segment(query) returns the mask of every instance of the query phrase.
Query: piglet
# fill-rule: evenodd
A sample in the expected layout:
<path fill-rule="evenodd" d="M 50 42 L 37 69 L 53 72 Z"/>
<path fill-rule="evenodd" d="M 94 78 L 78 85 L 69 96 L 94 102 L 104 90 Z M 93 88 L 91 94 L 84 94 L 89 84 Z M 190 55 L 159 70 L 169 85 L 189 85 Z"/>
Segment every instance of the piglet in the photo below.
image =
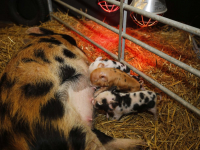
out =
<path fill-rule="evenodd" d="M 112 117 L 112 120 L 118 120 L 124 115 L 126 115 L 132 113 L 138 113 L 146 111 L 153 113 L 155 121 L 156 119 L 157 121 L 157 106 L 156 108 L 157 102 L 157 95 L 159 94 L 152 91 L 146 90 L 147 91 L 142 91 L 127 93 L 119 93 L 114 91 L 116 90 L 111 90 L 113 91 L 105 91 L 101 93 L 96 97 L 94 99 L 92 102 L 95 108 L 104 110 L 107 114 L 107 117 Z"/>
<path fill-rule="evenodd" d="M 90 74 L 93 70 L 94 70 L 98 68 L 115 68 L 119 69 L 124 72 L 128 74 L 130 74 L 130 68 L 122 63 L 117 61 L 109 60 L 108 59 L 102 60 L 102 57 L 98 57 L 94 62 L 90 64 L 89 69 Z"/>
<path fill-rule="evenodd" d="M 118 90 L 122 92 L 131 92 L 140 91 L 140 84 L 137 80 L 126 73 L 118 69 L 112 68 L 96 68 L 90 75 L 90 79 L 92 86 L 97 87 L 101 87 L 95 94 L 94 96 L 96 96 L 100 93 L 106 90 L 107 90 L 113 86 L 116 86 L 116 90 Z"/>

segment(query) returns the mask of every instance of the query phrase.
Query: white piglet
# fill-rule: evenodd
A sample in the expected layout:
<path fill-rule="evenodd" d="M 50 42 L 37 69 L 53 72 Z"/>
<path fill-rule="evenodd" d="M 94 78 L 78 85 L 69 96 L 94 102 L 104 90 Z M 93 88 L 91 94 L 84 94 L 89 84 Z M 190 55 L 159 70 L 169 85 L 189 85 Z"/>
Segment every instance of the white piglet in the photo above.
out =
<path fill-rule="evenodd" d="M 98 68 L 115 68 L 120 69 L 120 70 L 125 72 L 130 75 L 130 68 L 122 63 L 117 61 L 109 60 L 108 59 L 102 60 L 102 57 L 98 57 L 94 62 L 90 64 L 89 69 L 90 74 L 93 70 L 94 70 Z"/>
<path fill-rule="evenodd" d="M 114 91 L 116 90 L 111 90 L 113 91 L 105 91 L 101 93 L 94 98 L 93 103 L 93 104 L 96 109 L 100 109 L 104 110 L 107 114 L 107 117 L 112 117 L 112 120 L 118 120 L 124 115 L 126 115 L 132 113 L 138 113 L 146 111 L 152 112 L 156 121 L 157 119 L 157 95 L 159 95 L 159 94 L 152 91 L 147 90 L 145 91 L 141 91 L 129 93 L 119 93 Z"/>

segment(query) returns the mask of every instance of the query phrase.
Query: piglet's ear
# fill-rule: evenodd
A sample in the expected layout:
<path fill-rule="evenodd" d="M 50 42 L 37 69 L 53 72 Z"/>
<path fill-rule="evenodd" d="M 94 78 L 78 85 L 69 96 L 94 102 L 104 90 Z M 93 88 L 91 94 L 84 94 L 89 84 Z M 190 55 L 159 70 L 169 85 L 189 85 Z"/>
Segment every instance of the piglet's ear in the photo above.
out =
<path fill-rule="evenodd" d="M 26 32 L 27 34 L 32 35 L 38 36 L 49 35 L 54 35 L 54 32 L 50 30 L 44 28 L 38 27 L 32 27 L 26 30 Z"/>
<path fill-rule="evenodd" d="M 98 57 L 94 60 L 96 61 L 100 61 L 102 58 L 103 57 Z"/>
<path fill-rule="evenodd" d="M 105 65 L 103 63 L 99 63 L 97 68 L 104 68 Z"/>
<path fill-rule="evenodd" d="M 100 77 L 101 81 L 106 82 L 108 81 L 107 77 L 103 75 L 100 75 Z"/>
<path fill-rule="evenodd" d="M 113 109 L 113 108 L 112 104 L 109 104 L 109 107 L 112 111 Z"/>
<path fill-rule="evenodd" d="M 118 102 L 111 102 L 113 103 L 109 104 L 109 107 L 112 111 L 118 104 Z"/>
<path fill-rule="evenodd" d="M 32 39 L 27 38 L 25 39 L 23 39 L 23 43 L 26 44 L 32 41 L 30 40 Z"/>

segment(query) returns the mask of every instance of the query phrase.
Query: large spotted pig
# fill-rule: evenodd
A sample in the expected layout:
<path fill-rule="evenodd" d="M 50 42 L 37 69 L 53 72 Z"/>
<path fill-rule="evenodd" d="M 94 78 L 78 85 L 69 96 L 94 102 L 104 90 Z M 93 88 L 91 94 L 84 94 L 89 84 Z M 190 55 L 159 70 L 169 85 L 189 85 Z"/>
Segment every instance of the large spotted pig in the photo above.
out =
<path fill-rule="evenodd" d="M 155 92 L 147 90 L 148 91 L 141 91 L 129 93 L 119 93 L 114 91 L 116 90 L 108 90 L 110 91 L 105 91 L 101 93 L 94 98 L 93 103 L 95 107 L 95 108 L 104 110 L 107 113 L 107 117 L 112 117 L 112 119 L 114 119 L 118 120 L 124 115 L 126 115 L 132 113 L 136 113 L 146 111 L 148 111 L 154 114 L 154 117 L 156 121 L 157 119 L 157 106 L 156 108 L 157 102 L 157 95 Z"/>
<path fill-rule="evenodd" d="M 112 86 L 116 86 L 117 90 L 118 90 L 122 92 L 131 92 L 140 91 L 141 86 L 139 82 L 137 80 L 126 73 L 118 69 L 114 68 L 96 68 L 90 75 L 90 79 L 92 86 L 97 87 L 101 87 L 96 93 L 95 91 L 95 96 L 96 96 L 100 93 L 112 87 Z"/>
<path fill-rule="evenodd" d="M 117 61 L 109 60 L 108 59 L 102 60 L 102 57 L 98 57 L 94 62 L 90 64 L 89 69 L 90 74 L 93 70 L 94 70 L 98 68 L 114 68 L 119 69 L 124 72 L 128 74 L 130 74 L 130 68 L 122 63 Z"/>
<path fill-rule="evenodd" d="M 91 129 L 91 125 L 93 106 L 91 103 L 91 99 L 93 96 L 93 88 L 90 87 L 89 74 L 89 66 L 87 58 L 81 50 L 77 48 L 75 40 L 70 36 L 62 34 L 57 34 L 52 31 L 42 28 L 35 27 L 27 29 L 27 33 L 31 34 L 33 39 L 10 60 L 2 74 L 0 80 L 0 150 L 40 150 L 44 149 L 59 150 L 94 150 L 115 149 L 120 148 L 122 149 L 135 148 L 144 143 L 142 140 L 126 139 L 117 139 L 110 137 L 95 129 L 94 128 L 94 133 Z"/>

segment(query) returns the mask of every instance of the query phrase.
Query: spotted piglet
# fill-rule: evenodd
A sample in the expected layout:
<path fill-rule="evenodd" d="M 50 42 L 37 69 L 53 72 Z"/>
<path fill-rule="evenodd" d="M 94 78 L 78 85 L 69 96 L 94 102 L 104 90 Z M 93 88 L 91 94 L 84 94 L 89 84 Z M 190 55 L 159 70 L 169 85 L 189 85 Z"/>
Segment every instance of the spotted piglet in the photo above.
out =
<path fill-rule="evenodd" d="M 112 120 L 118 120 L 124 115 L 126 115 L 132 113 L 138 113 L 146 111 L 152 112 L 156 121 L 157 119 L 157 109 L 156 105 L 157 101 L 157 93 L 148 90 L 144 91 L 133 92 L 129 93 L 119 93 L 114 90 L 105 91 L 101 93 L 94 98 L 93 103 L 93 104 L 96 109 L 100 109 L 104 110 L 107 114 L 107 117 L 112 117 Z"/>
<path fill-rule="evenodd" d="M 130 68 L 122 63 L 117 61 L 109 60 L 108 59 L 102 60 L 102 57 L 98 57 L 94 62 L 90 64 L 89 69 L 90 74 L 93 70 L 94 70 L 98 68 L 114 68 L 119 69 L 124 72 L 128 74 L 130 74 Z"/>

